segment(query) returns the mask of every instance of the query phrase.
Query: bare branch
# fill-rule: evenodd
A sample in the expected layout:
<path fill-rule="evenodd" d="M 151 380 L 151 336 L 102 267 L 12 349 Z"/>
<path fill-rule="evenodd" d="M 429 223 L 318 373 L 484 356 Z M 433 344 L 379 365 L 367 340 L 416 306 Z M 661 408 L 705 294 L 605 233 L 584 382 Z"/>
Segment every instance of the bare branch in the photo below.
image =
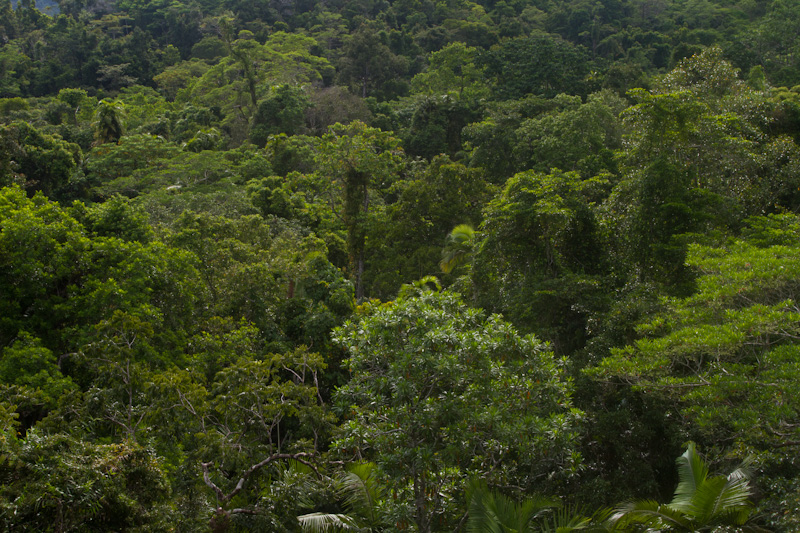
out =
<path fill-rule="evenodd" d="M 225 496 L 221 489 L 217 485 L 211 481 L 209 473 L 209 467 L 213 464 L 209 462 L 210 463 L 200 463 L 203 470 L 203 479 L 207 486 L 209 486 L 215 493 L 219 502 L 226 501 Z"/>
<path fill-rule="evenodd" d="M 213 464 L 210 462 L 201 464 L 203 471 L 203 479 L 207 486 L 211 488 L 215 493 L 220 504 L 226 504 L 238 494 L 243 489 L 246 482 L 250 476 L 265 466 L 275 461 L 285 459 L 292 459 L 308 466 L 316 473 L 318 477 L 322 477 L 315 465 L 314 465 L 303 458 L 314 456 L 312 454 L 304 452 L 293 454 L 280 453 L 271 455 L 260 462 L 253 465 L 244 472 L 239 479 L 235 487 L 230 493 L 226 494 L 210 479 L 209 468 Z"/>

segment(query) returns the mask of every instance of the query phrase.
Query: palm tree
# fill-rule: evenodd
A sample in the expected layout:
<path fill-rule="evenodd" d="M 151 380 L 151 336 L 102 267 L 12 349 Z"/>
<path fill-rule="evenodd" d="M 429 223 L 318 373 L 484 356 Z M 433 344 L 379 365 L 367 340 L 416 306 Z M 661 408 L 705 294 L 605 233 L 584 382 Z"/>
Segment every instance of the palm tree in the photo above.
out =
<path fill-rule="evenodd" d="M 379 530 L 385 525 L 383 518 L 378 511 L 380 503 L 387 498 L 387 487 L 379 480 L 377 467 L 374 463 L 364 462 L 350 465 L 345 473 L 338 477 L 335 485 L 336 491 L 341 498 L 348 514 L 320 513 L 310 513 L 298 517 L 302 530 L 309 533 L 321 533 L 329 531 L 350 531 L 367 532 Z"/>
<path fill-rule="evenodd" d="M 123 134 L 123 126 L 121 121 L 124 114 L 123 106 L 119 103 L 108 99 L 103 99 L 98 104 L 94 122 L 96 143 L 101 144 L 113 142 L 117 143 Z"/>
<path fill-rule="evenodd" d="M 748 523 L 755 508 L 750 500 L 752 493 L 750 485 L 750 477 L 745 464 L 727 476 L 720 475 L 709 477 L 707 465 L 696 451 L 694 443 L 690 443 L 685 453 L 676 460 L 679 473 L 679 482 L 672 500 L 669 504 L 660 504 L 652 500 L 630 502 L 622 505 L 611 518 L 611 523 L 622 529 L 633 527 L 637 524 L 646 527 L 648 531 L 681 532 L 708 532 L 720 527 L 732 527 L 739 532 L 767 532 L 767 530 Z"/>
<path fill-rule="evenodd" d="M 477 231 L 467 224 L 462 224 L 455 227 L 447 237 L 446 244 L 442 252 L 442 258 L 439 264 L 442 270 L 445 274 L 452 272 L 455 268 L 469 259 L 473 251 L 478 235 Z"/>

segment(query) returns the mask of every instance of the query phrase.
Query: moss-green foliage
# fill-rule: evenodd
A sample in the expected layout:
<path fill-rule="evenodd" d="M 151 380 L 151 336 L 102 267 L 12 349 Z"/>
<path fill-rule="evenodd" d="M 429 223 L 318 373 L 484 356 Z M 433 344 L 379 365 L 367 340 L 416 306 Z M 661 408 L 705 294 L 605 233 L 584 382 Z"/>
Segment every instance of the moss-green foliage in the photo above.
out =
<path fill-rule="evenodd" d="M 521 502 L 520 488 L 540 487 L 570 504 L 611 505 L 633 498 L 668 499 L 676 479 L 671 460 L 691 438 L 724 462 L 755 453 L 765 521 L 780 532 L 797 530 L 796 347 L 795 271 L 800 181 L 797 7 L 786 1 L 503 1 L 283 2 L 123 0 L 113 3 L 62 0 L 52 18 L 26 2 L 0 1 L 0 519 L 7 529 L 65 530 L 296 531 L 296 516 L 339 517 L 353 509 L 337 485 L 350 458 L 374 460 L 370 484 L 381 484 L 367 523 L 388 529 L 454 530 L 467 524 L 466 474 L 479 472 L 496 489 Z M 542 368 L 526 368 L 515 354 L 530 344 Z M 517 328 L 550 343 L 548 350 L 497 318 L 481 318 L 496 311 Z M 527 401 L 550 383 L 554 388 L 534 406 Z M 462 291 L 464 303 L 450 292 L 425 293 L 432 286 Z M 347 397 L 334 421 L 331 399 Z M 53 472 L 49 484 L 37 464 Z"/>

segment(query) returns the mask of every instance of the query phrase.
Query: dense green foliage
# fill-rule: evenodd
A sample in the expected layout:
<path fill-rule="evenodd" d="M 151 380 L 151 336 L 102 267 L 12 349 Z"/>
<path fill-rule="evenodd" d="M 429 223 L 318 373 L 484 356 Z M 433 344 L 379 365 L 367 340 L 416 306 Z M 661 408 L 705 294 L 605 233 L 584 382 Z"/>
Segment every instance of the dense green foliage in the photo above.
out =
<path fill-rule="evenodd" d="M 0 525 L 11 531 L 646 531 L 797 531 L 800 526 L 800 380 L 800 271 L 800 7 L 791 1 L 565 0 L 217 1 L 61 0 L 42 13 L 32 1 L 0 0 Z M 715 461 L 704 463 L 689 440 Z"/>

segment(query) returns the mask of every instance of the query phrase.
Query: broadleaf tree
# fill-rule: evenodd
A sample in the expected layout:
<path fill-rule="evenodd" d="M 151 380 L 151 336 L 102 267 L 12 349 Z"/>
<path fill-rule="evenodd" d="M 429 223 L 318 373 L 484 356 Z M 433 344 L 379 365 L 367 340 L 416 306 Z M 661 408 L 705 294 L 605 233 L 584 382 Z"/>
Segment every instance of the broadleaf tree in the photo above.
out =
<path fill-rule="evenodd" d="M 407 502 L 406 515 L 422 533 L 454 525 L 461 517 L 454 514 L 453 500 L 459 498 L 468 476 L 479 475 L 494 483 L 556 488 L 573 474 L 581 461 L 575 447 L 581 413 L 571 405 L 571 384 L 564 372 L 564 362 L 556 359 L 547 347 L 531 336 L 521 337 L 512 326 L 497 316 L 486 317 L 481 311 L 467 307 L 456 293 L 419 289 L 402 291 L 397 301 L 385 304 L 369 303 L 361 307 L 361 317 L 335 331 L 334 338 L 348 353 L 351 380 L 334 395 L 340 412 L 346 419 L 334 448 L 346 458 L 374 460 L 387 475 L 398 500 Z"/>

